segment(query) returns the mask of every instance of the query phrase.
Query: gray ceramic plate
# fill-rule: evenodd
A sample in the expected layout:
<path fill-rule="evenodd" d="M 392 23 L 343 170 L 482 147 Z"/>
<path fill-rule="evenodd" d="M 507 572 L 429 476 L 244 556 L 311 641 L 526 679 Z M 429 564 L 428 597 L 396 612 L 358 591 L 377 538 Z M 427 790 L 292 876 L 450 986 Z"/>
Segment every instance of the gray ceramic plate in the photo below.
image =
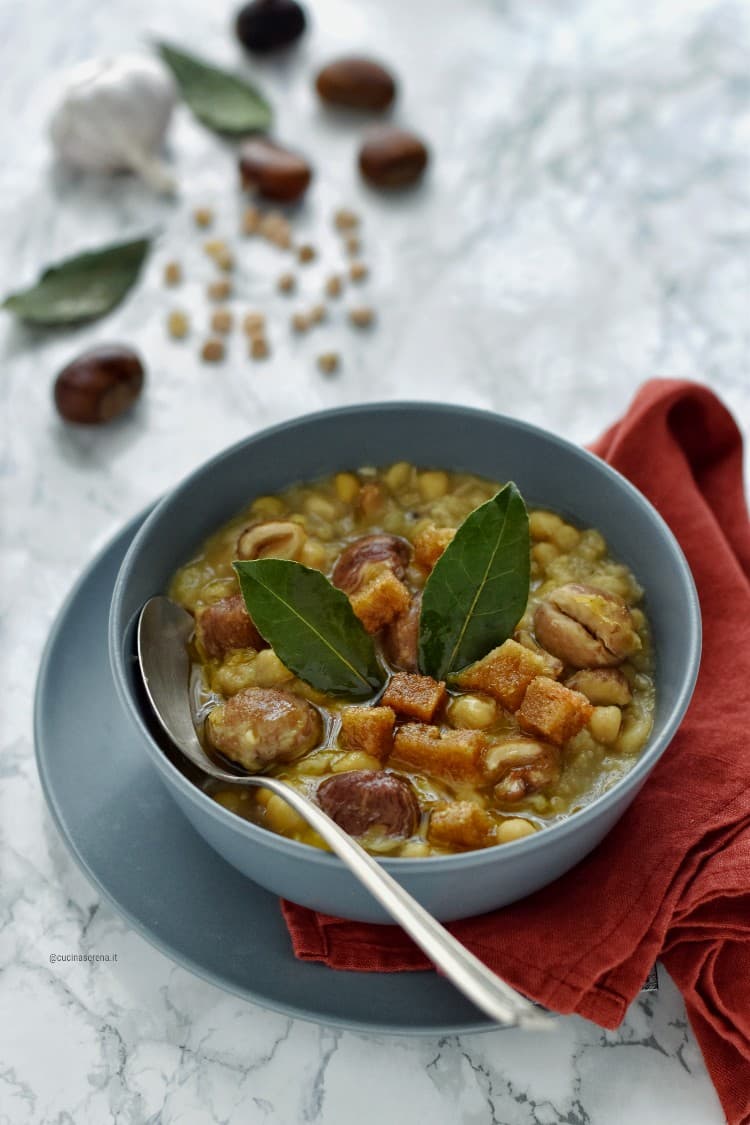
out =
<path fill-rule="evenodd" d="M 361 1030 L 405 1034 L 434 1035 L 486 1030 L 493 1026 L 435 972 L 376 974 L 338 972 L 294 959 L 277 898 L 241 875 L 201 839 L 162 786 L 122 715 L 111 677 L 107 649 L 107 623 L 113 582 L 132 538 L 145 517 L 145 513 L 130 524 L 97 556 L 71 592 L 52 630 L 40 668 L 35 697 L 35 738 L 37 763 L 45 796 L 57 825 L 77 861 L 99 891 L 145 939 L 186 968 L 230 992 L 295 1017 Z M 657 987 L 653 977 L 645 988 Z"/>
<path fill-rule="evenodd" d="M 411 1034 L 441 1034 L 483 1030 L 493 1026 L 435 972 L 380 974 L 341 972 L 295 960 L 277 899 L 232 868 L 195 832 L 161 784 L 124 717 L 111 678 L 107 648 L 107 624 L 112 589 L 120 563 L 145 514 L 127 526 L 91 564 L 69 596 L 51 633 L 38 677 L 35 705 L 35 737 L 37 762 L 45 796 L 60 831 L 82 868 L 100 892 L 142 936 L 189 970 L 231 992 L 292 1016 L 361 1030 Z"/>

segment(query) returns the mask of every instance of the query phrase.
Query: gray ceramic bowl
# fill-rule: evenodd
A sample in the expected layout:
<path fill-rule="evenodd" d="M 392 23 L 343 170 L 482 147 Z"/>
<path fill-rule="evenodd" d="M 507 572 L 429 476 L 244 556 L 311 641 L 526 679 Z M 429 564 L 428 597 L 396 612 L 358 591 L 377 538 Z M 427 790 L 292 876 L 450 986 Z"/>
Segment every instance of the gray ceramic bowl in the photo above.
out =
<path fill-rule="evenodd" d="M 422 465 L 470 471 L 501 481 L 514 479 L 529 503 L 552 508 L 580 524 L 601 529 L 616 557 L 629 565 L 645 588 L 657 659 L 657 710 L 653 733 L 636 767 L 610 790 L 567 821 L 513 843 L 459 855 L 382 861 L 385 867 L 441 921 L 482 913 L 519 899 L 562 875 L 594 848 L 629 806 L 675 733 L 692 695 L 700 658 L 700 611 L 691 573 L 676 540 L 650 503 L 626 480 L 589 453 L 538 428 L 501 416 L 466 408 L 422 403 L 386 403 L 351 407 L 312 415 L 269 429 L 239 443 L 198 469 L 159 503 L 135 537 L 120 570 L 113 595 L 110 620 L 110 654 L 117 690 L 140 743 L 159 776 L 197 831 L 232 865 L 266 888 L 298 903 L 342 917 L 379 922 L 388 919 L 336 857 L 246 822 L 215 803 L 173 765 L 156 740 L 141 695 L 133 653 L 134 620 L 147 598 L 165 590 L 173 572 L 185 562 L 203 539 L 257 495 L 275 492 L 291 483 L 366 464 L 385 465 L 403 458 Z"/>

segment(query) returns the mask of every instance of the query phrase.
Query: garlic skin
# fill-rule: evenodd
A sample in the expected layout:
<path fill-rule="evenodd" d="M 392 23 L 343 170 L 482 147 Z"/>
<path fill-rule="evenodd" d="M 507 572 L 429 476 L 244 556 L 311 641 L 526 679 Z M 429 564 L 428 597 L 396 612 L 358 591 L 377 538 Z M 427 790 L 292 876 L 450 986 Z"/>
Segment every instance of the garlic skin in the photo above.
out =
<path fill-rule="evenodd" d="M 60 159 L 71 166 L 91 171 L 110 172 L 129 170 L 139 174 L 151 187 L 160 192 L 171 193 L 175 190 L 174 178 L 158 154 L 167 129 L 176 100 L 176 89 L 171 76 L 156 60 L 148 57 L 130 54 L 90 61 L 78 66 L 68 75 L 62 99 L 50 122 L 50 134 L 54 150 Z"/>

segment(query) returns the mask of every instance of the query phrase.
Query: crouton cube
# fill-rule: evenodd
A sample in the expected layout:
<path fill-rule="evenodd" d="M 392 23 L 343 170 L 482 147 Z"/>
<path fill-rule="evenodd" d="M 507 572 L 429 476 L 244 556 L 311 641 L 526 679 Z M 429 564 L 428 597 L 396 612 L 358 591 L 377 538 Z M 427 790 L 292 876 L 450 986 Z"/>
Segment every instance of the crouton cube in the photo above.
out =
<path fill-rule="evenodd" d="M 366 581 L 350 595 L 350 601 L 355 614 L 361 621 L 368 633 L 375 633 L 393 621 L 398 615 L 406 610 L 411 600 L 411 595 L 408 589 L 385 563 L 375 567 L 371 567 Z"/>
<path fill-rule="evenodd" d="M 516 716 L 520 726 L 525 731 L 560 746 L 583 728 L 589 721 L 593 712 L 593 706 L 582 693 L 572 690 L 545 676 L 539 676 L 530 683 Z"/>
<path fill-rule="evenodd" d="M 413 540 L 414 558 L 418 565 L 427 570 L 431 570 L 455 535 L 455 529 L 437 526 L 430 524 L 417 533 Z"/>
<path fill-rule="evenodd" d="M 352 706 L 342 711 L 340 739 L 342 745 L 346 750 L 363 752 L 377 758 L 382 764 L 388 759 L 393 747 L 393 733 L 395 721 L 395 713 L 390 707 L 384 706 L 365 707 L 361 706 Z"/>
<path fill-rule="evenodd" d="M 439 845 L 475 849 L 486 847 L 495 843 L 496 826 L 494 820 L 484 809 L 470 801 L 460 801 L 437 807 L 431 814 L 428 831 L 429 840 Z"/>
<path fill-rule="evenodd" d="M 391 679 L 382 697 L 383 705 L 392 708 L 399 715 L 427 723 L 431 722 L 446 696 L 446 686 L 444 682 L 439 682 L 428 676 L 406 672 L 397 672 Z"/>
<path fill-rule="evenodd" d="M 463 780 L 477 781 L 480 776 L 480 758 L 487 744 L 487 738 L 481 731 L 459 730 L 441 730 L 437 727 L 408 722 L 396 730 L 392 759 L 398 759 L 405 765 L 420 772 L 450 781 Z"/>
<path fill-rule="evenodd" d="M 493 696 L 508 710 L 516 711 L 521 704 L 528 686 L 535 677 L 546 674 L 547 669 L 545 659 L 510 638 L 483 658 L 462 671 L 457 678 L 458 685 L 463 689 L 478 690 Z"/>

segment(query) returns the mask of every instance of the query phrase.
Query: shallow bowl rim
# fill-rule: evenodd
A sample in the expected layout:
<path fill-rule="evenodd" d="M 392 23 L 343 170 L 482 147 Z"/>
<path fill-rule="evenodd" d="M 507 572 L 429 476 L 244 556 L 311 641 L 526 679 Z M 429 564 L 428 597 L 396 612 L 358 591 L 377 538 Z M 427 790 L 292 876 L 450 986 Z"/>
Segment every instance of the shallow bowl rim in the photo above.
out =
<path fill-rule="evenodd" d="M 652 521 L 669 549 L 685 595 L 689 637 L 685 647 L 685 678 L 659 735 L 648 742 L 636 764 L 601 795 L 565 819 L 534 834 L 499 846 L 448 855 L 419 857 L 375 857 L 387 870 L 405 875 L 482 866 L 546 848 L 607 813 L 609 809 L 647 777 L 672 740 L 690 703 L 700 667 L 702 626 L 699 599 L 690 567 L 673 532 L 655 507 L 628 479 L 592 452 L 538 425 L 494 411 L 464 405 L 423 400 L 387 400 L 369 403 L 351 404 L 303 414 L 261 429 L 229 445 L 198 465 L 157 501 L 132 540 L 118 572 L 111 602 L 108 629 L 109 657 L 119 700 L 141 735 L 159 772 L 200 810 L 228 830 L 250 841 L 292 857 L 343 872 L 348 870 L 337 856 L 296 840 L 292 840 L 246 820 L 224 808 L 190 780 L 167 757 L 149 732 L 138 702 L 129 690 L 120 638 L 122 607 L 128 574 L 143 544 L 169 508 L 183 499 L 196 482 L 217 469 L 222 463 L 256 442 L 332 419 L 382 412 L 418 412 L 429 411 L 504 424 L 555 445 L 580 460 L 619 490 Z"/>

